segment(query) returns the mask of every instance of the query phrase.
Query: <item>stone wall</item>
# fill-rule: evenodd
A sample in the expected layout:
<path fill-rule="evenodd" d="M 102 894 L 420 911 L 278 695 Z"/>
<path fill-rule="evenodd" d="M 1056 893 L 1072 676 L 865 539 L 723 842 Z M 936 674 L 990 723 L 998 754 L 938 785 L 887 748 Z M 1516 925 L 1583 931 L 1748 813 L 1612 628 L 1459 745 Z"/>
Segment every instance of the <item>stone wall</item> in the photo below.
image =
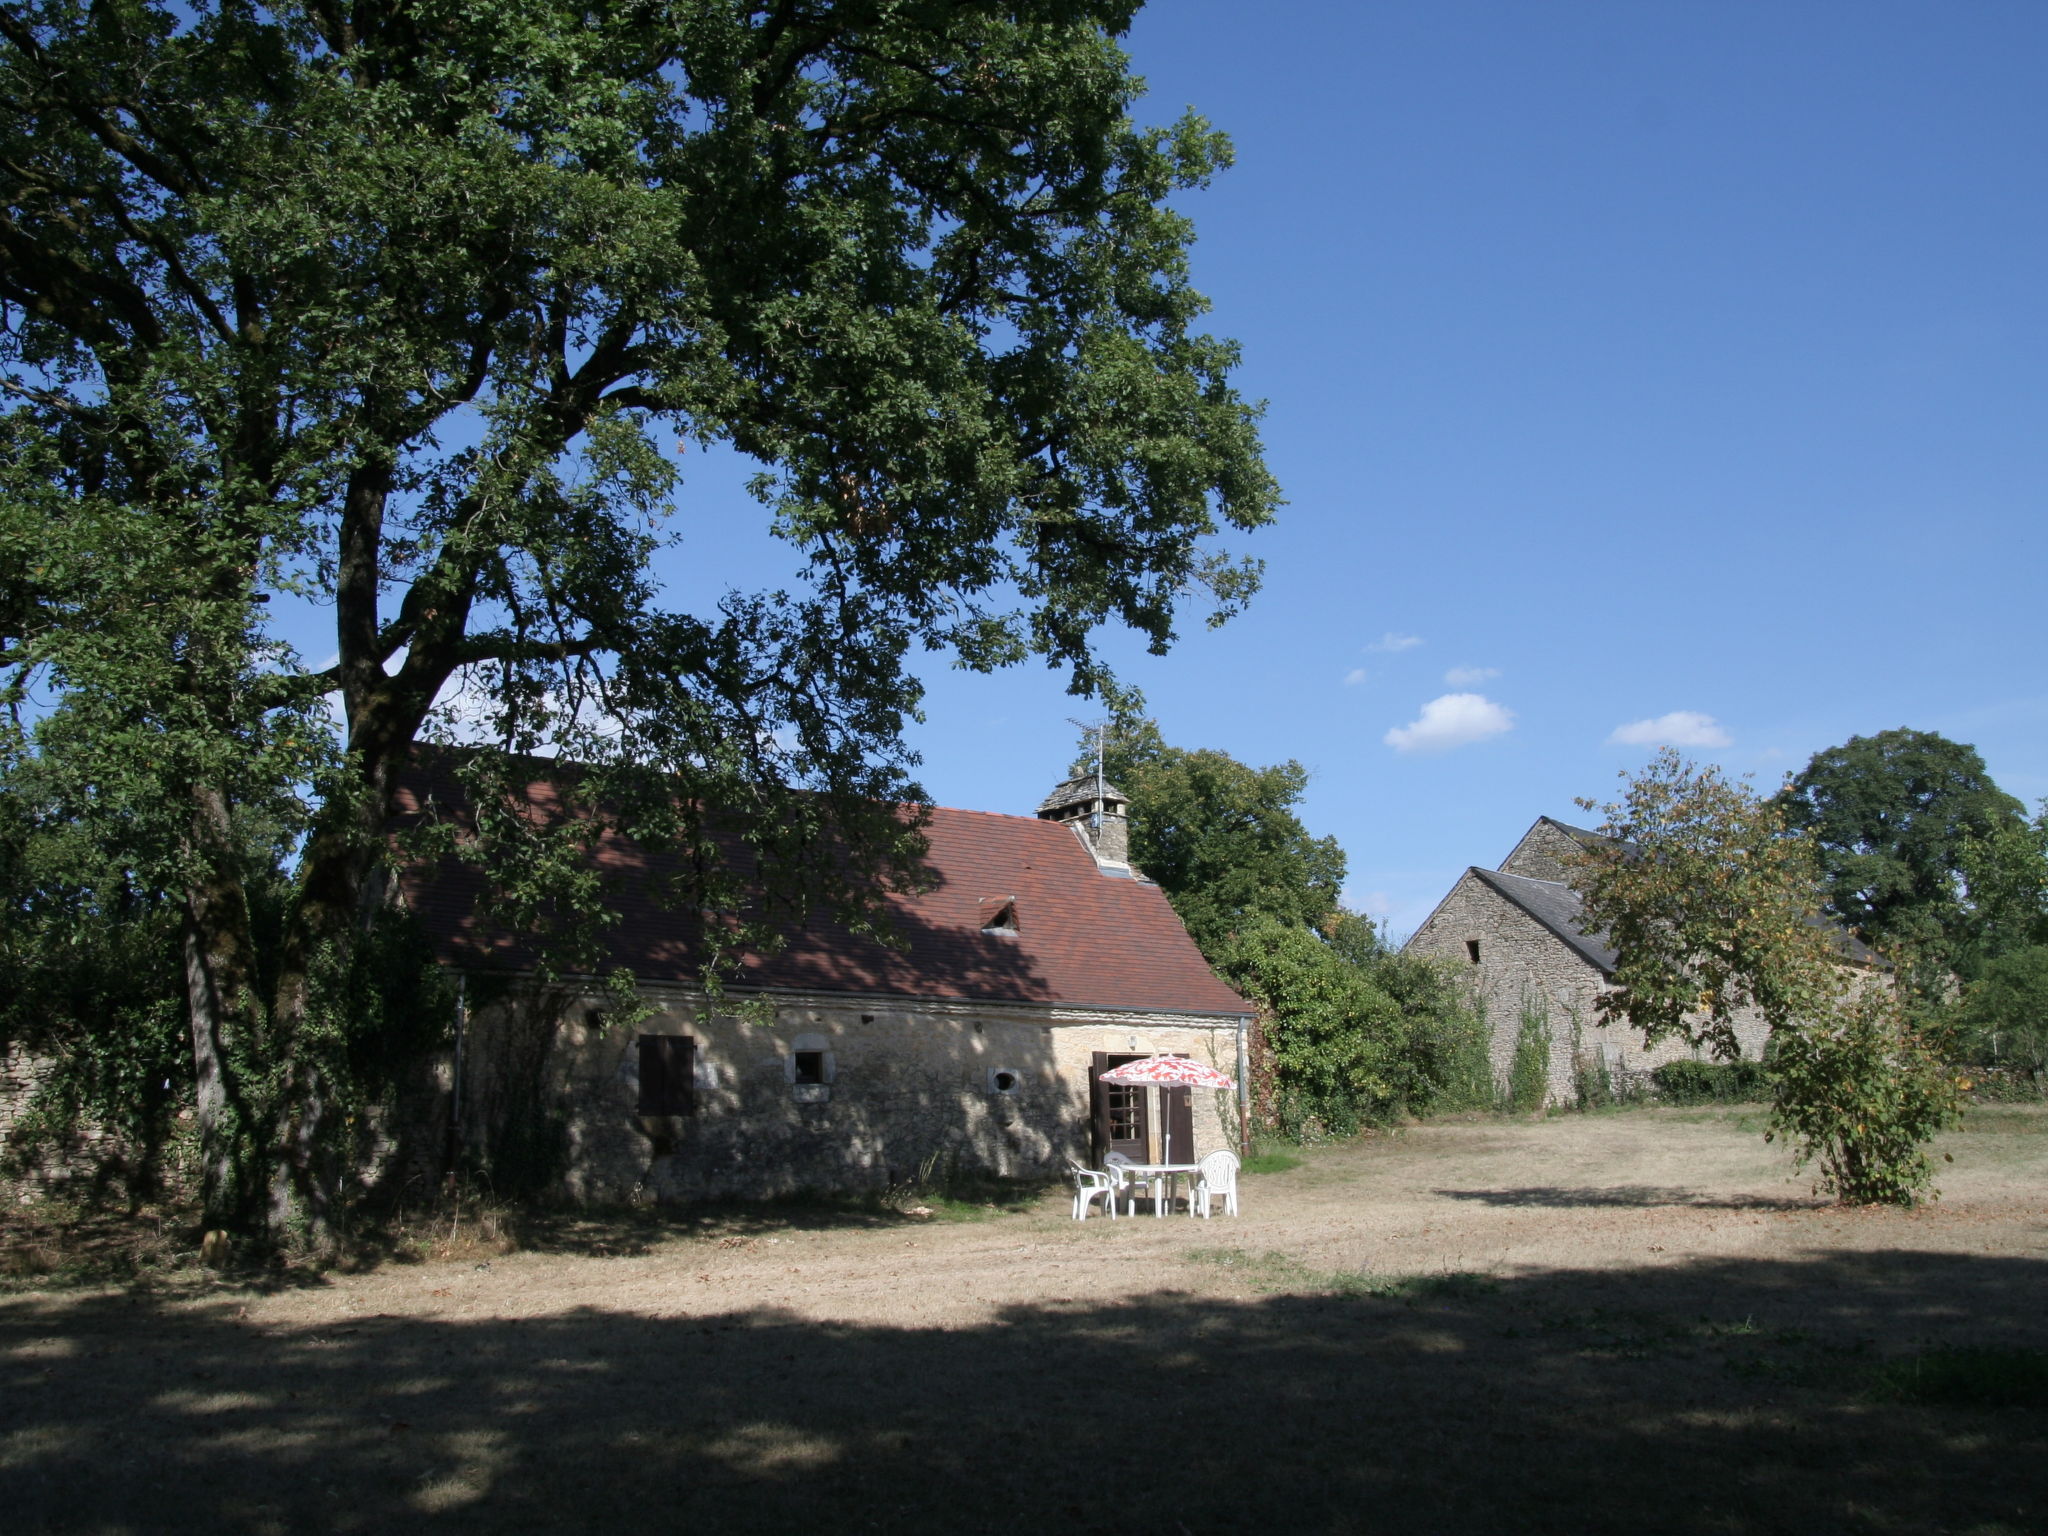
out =
<path fill-rule="evenodd" d="M 1572 857 L 1585 851 L 1579 841 L 1549 820 L 1538 820 L 1497 868 L 1503 873 L 1541 880 L 1568 883 Z"/>
<path fill-rule="evenodd" d="M 99 1185 L 123 1173 L 134 1154 L 123 1139 L 90 1121 L 75 1124 L 62 1136 L 30 1138 L 26 1132 L 34 1101 L 55 1063 L 17 1041 L 0 1049 L 0 1187 L 23 1193 L 74 1192 Z"/>
<path fill-rule="evenodd" d="M 1624 1025 L 1602 1026 L 1596 1001 L 1610 986 L 1604 973 L 1530 915 L 1468 872 L 1405 947 L 1411 952 L 1448 958 L 1466 969 L 1473 992 L 1485 1010 L 1490 1032 L 1490 1057 L 1497 1084 L 1506 1084 L 1525 1005 L 1545 1016 L 1551 1036 L 1548 1090 L 1551 1101 L 1571 1101 L 1577 1092 L 1577 1072 L 1604 1061 L 1610 1074 L 1646 1072 L 1667 1061 L 1693 1058 L 1693 1048 L 1673 1039 L 1649 1048 L 1639 1032 Z M 1753 1011 L 1738 1020 L 1737 1033 L 1745 1058 L 1759 1057 L 1768 1031 Z M 1469 943 L 1479 944 L 1479 961 L 1471 961 Z"/>
<path fill-rule="evenodd" d="M 502 1184 L 535 1186 L 576 1201 L 772 1196 L 810 1189 L 880 1188 L 947 1168 L 1011 1177 L 1057 1173 L 1065 1156 L 1090 1156 L 1088 1077 L 1093 1052 L 1183 1052 L 1235 1074 L 1236 1021 L 1183 1016 L 1100 1013 L 1045 1007 L 787 995 L 706 1012 L 692 993 L 648 993 L 660 1012 L 631 1026 L 608 1026 L 597 995 L 559 991 L 522 993 L 475 1010 L 464 1038 L 463 1137 L 469 1156 Z M 694 1112 L 650 1121 L 638 1115 L 641 1035 L 685 1035 L 694 1042 Z M 1235 1143 L 1234 1105 L 1225 1093 L 1194 1094 L 1196 1155 Z M 823 1052 L 825 1083 L 799 1084 L 793 1069 L 797 1052 Z"/>

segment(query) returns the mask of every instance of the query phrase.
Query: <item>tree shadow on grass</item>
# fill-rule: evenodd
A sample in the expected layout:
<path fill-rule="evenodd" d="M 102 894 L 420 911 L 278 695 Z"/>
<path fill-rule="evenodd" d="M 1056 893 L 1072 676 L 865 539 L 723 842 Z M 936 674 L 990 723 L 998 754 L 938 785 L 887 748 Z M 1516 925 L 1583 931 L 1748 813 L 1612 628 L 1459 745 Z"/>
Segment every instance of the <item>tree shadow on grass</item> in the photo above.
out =
<path fill-rule="evenodd" d="M 1584 1187 L 1540 1186 L 1506 1189 L 1438 1189 L 1431 1192 L 1441 1198 L 1504 1207 L 1596 1208 L 1679 1207 L 1708 1210 L 1755 1211 L 1789 1211 L 1828 1208 L 1833 1202 L 1818 1197 L 1744 1196 L 1713 1196 L 1690 1188 L 1635 1185 Z"/>
<path fill-rule="evenodd" d="M 360 1316 L 305 1327 L 255 1326 L 232 1300 L 173 1309 L 144 1294 L 22 1298 L 0 1305 L 0 1505 L 11 1533 L 669 1530 L 967 1532 L 1435 1532 L 1998 1533 L 2040 1528 L 2048 1414 L 1901 1404 L 1871 1390 L 1886 1361 L 1939 1346 L 2014 1352 L 2048 1345 L 2048 1263 L 2029 1258 L 1893 1252 L 1784 1261 L 1709 1260 L 1657 1270 L 1557 1272 L 1390 1297 L 1305 1292 L 1231 1302 L 1160 1289 L 1119 1304 L 1013 1306 L 976 1328 L 817 1325 L 771 1307 L 660 1318 L 587 1306 L 524 1320 L 488 1317 L 494 1285 L 516 1295 L 515 1273 L 462 1281 L 464 1317 Z"/>

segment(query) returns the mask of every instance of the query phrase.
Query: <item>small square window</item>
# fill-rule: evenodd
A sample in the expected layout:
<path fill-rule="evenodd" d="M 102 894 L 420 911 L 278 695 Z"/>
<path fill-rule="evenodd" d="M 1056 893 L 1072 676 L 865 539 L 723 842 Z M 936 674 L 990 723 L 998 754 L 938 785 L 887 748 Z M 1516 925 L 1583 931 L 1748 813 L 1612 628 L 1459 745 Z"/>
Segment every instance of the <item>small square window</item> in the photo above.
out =
<path fill-rule="evenodd" d="M 794 1082 L 801 1084 L 821 1084 L 826 1083 L 825 1052 L 816 1050 L 801 1050 L 793 1053 L 794 1063 Z"/>
<path fill-rule="evenodd" d="M 1481 942 L 1477 939 L 1468 939 L 1465 943 L 1466 950 L 1468 955 L 1469 963 L 1476 965 L 1481 962 Z"/>

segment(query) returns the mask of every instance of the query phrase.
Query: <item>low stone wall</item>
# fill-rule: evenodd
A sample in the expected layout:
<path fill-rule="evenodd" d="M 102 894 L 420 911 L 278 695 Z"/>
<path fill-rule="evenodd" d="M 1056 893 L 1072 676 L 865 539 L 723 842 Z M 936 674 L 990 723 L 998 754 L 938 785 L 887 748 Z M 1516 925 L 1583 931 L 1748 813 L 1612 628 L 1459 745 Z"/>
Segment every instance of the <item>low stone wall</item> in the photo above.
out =
<path fill-rule="evenodd" d="M 94 1186 L 120 1173 L 132 1155 L 124 1141 L 101 1127 L 83 1123 L 56 1137 L 30 1136 L 29 1125 L 37 1096 L 50 1076 L 53 1060 L 17 1042 L 0 1051 L 0 1185 L 23 1194 L 57 1194 Z"/>
<path fill-rule="evenodd" d="M 1093 1052 L 1183 1052 L 1235 1074 L 1235 1021 L 989 1004 L 951 1004 L 829 997 L 754 999 L 708 1011 L 691 993 L 652 994 L 658 1013 L 629 1027 L 608 1026 L 597 995 L 554 991 L 518 994 L 474 1011 L 464 1041 L 463 1138 L 468 1158 L 503 1185 L 535 1187 L 577 1201 L 775 1196 L 806 1190 L 878 1189 L 947 1169 L 1013 1178 L 1057 1173 L 1066 1155 L 1086 1159 L 1091 1146 L 1088 1081 Z M 641 1035 L 685 1036 L 693 1043 L 693 1112 L 652 1120 L 639 1114 Z M 1234 1110 L 1226 1094 L 1194 1094 L 1196 1155 L 1234 1143 Z M 798 1052 L 819 1054 L 824 1082 L 800 1083 L 794 1067 Z"/>

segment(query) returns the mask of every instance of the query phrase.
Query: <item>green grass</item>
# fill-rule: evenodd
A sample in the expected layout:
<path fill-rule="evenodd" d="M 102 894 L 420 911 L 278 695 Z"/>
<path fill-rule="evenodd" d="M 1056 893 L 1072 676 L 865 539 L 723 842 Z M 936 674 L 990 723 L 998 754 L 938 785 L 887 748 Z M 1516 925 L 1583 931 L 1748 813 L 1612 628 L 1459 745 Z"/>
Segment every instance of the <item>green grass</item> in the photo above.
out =
<path fill-rule="evenodd" d="M 1884 1400 L 1935 1406 L 2010 1410 L 2048 1410 L 2048 1352 L 2023 1349 L 1994 1349 L 1957 1347 L 1928 1351 L 1889 1362 L 1873 1376 L 1872 1394 Z"/>
<path fill-rule="evenodd" d="M 1242 1172 L 1249 1174 L 1280 1173 L 1302 1166 L 1306 1159 L 1287 1150 L 1263 1148 L 1255 1152 L 1242 1163 Z"/>
<path fill-rule="evenodd" d="M 1369 1271 L 1319 1271 L 1275 1250 L 1256 1255 L 1241 1249 L 1206 1248 L 1187 1251 L 1187 1261 L 1236 1272 L 1261 1294 L 1290 1293 L 1374 1298 L 1413 1304 L 1425 1301 L 1463 1300 L 1489 1294 L 1498 1289 L 1498 1283 L 1487 1276 L 1469 1272 L 1411 1275 L 1382 1274 Z"/>

